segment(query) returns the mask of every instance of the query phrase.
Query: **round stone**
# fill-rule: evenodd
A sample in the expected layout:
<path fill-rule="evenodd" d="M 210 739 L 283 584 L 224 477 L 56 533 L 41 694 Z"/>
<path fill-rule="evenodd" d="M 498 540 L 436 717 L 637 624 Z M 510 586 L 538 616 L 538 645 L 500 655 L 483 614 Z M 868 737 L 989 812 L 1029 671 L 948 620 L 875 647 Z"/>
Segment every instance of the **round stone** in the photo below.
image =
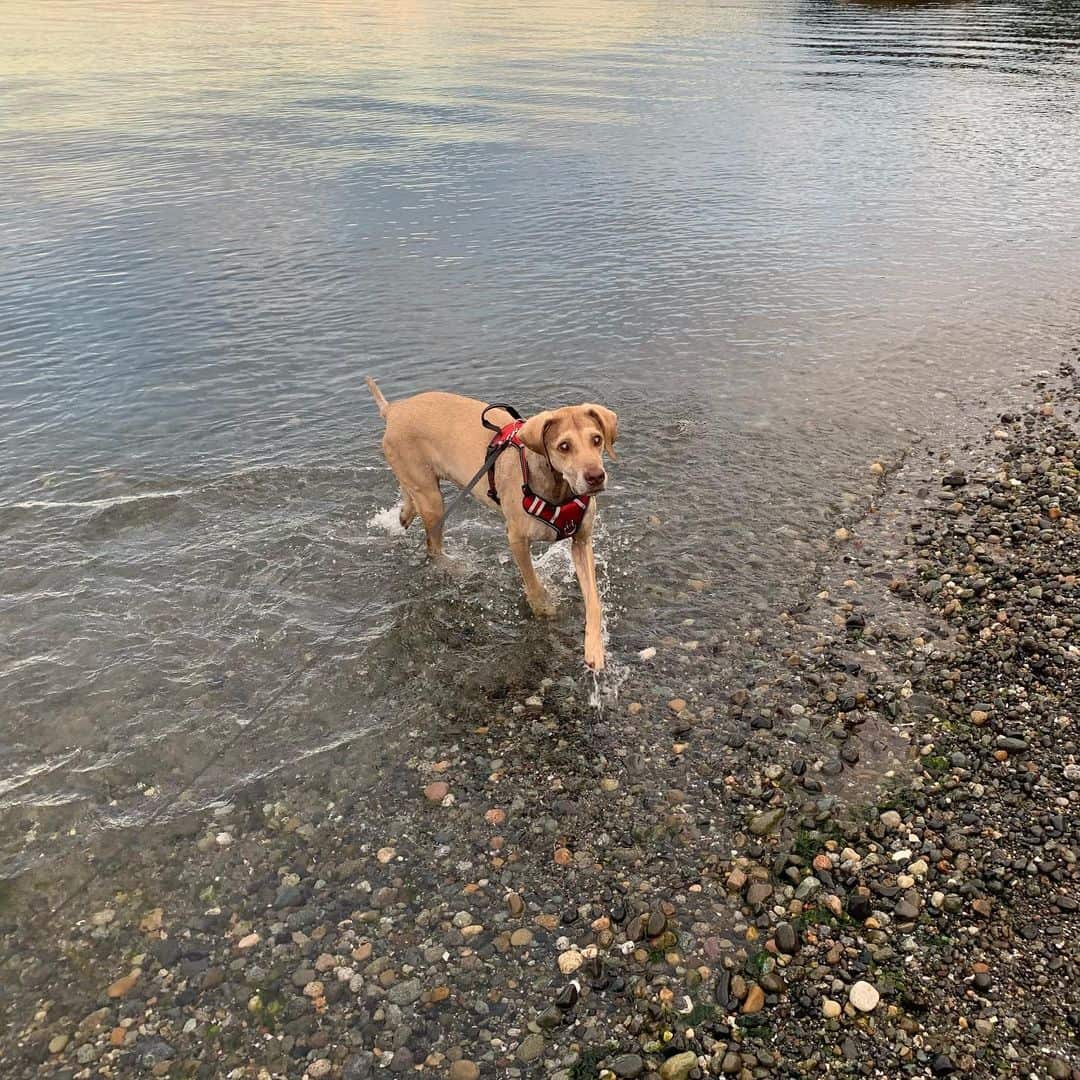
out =
<path fill-rule="evenodd" d="M 839 1017 L 842 1011 L 842 1007 L 840 1003 L 832 999 L 826 998 L 822 1004 L 822 1013 L 825 1018 L 832 1019 Z"/>
<path fill-rule="evenodd" d="M 479 1080 L 480 1074 L 480 1070 L 476 1063 L 466 1059 L 463 1059 L 453 1062 L 449 1071 L 449 1080 Z"/>
<path fill-rule="evenodd" d="M 852 985 L 849 991 L 849 1000 L 854 1007 L 864 1013 L 872 1012 L 880 1002 L 880 993 L 871 983 L 861 980 Z"/>
<path fill-rule="evenodd" d="M 558 965 L 562 974 L 570 974 L 578 970 L 582 965 L 584 961 L 584 957 L 582 953 L 575 949 L 570 949 L 560 954 L 558 961 Z"/>
<path fill-rule="evenodd" d="M 542 1035 L 535 1033 L 529 1035 L 522 1041 L 517 1050 L 517 1059 L 523 1063 L 529 1063 L 540 1057 L 544 1050 L 544 1040 Z"/>

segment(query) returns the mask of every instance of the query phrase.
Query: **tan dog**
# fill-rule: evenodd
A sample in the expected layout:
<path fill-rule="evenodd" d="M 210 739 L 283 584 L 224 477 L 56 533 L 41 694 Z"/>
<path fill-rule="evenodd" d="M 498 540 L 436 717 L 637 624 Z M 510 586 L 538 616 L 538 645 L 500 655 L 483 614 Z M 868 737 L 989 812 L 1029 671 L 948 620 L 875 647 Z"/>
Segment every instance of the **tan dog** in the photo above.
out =
<path fill-rule="evenodd" d="M 418 514 L 425 525 L 429 555 L 441 557 L 444 504 L 439 482 L 447 479 L 463 489 L 483 465 L 493 433 L 480 422 L 485 402 L 448 393 L 427 392 L 389 404 L 371 378 L 366 380 L 386 425 L 382 448 L 402 490 L 401 524 L 406 528 Z M 526 421 L 518 433 L 526 456 L 531 492 L 553 504 L 565 503 L 577 496 L 593 496 L 605 488 L 604 450 L 610 454 L 617 435 L 617 414 L 592 403 L 544 411 Z M 535 615 L 548 616 L 555 612 L 551 597 L 537 576 L 530 554 L 530 542 L 558 540 L 557 529 L 527 512 L 522 493 L 522 467 L 519 453 L 513 446 L 500 455 L 494 466 L 497 502 L 489 497 L 486 476 L 471 491 L 479 502 L 501 511 L 505 519 L 510 549 L 521 574 L 528 601 Z M 605 660 L 600 607 L 591 537 L 597 506 L 591 498 L 572 539 L 572 557 L 585 605 L 584 661 L 593 671 L 603 669 Z M 505 410 L 494 409 L 487 415 L 501 427 L 513 419 Z"/>

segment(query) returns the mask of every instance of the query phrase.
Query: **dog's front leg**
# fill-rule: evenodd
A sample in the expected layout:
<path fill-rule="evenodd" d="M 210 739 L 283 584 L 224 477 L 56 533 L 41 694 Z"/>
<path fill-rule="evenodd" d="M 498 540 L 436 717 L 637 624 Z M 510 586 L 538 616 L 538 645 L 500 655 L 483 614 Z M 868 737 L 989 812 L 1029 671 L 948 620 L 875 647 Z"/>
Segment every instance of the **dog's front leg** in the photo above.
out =
<path fill-rule="evenodd" d="M 521 574 L 528 602 L 534 614 L 543 617 L 548 617 L 554 614 L 555 608 L 549 593 L 537 576 L 531 557 L 529 538 L 510 533 L 508 537 L 511 553 Z"/>
<path fill-rule="evenodd" d="M 584 652 L 586 665 L 595 672 L 605 667 L 605 654 L 602 636 L 602 612 L 597 588 L 591 532 L 576 534 L 572 541 L 571 553 L 584 601 L 585 616 Z"/>

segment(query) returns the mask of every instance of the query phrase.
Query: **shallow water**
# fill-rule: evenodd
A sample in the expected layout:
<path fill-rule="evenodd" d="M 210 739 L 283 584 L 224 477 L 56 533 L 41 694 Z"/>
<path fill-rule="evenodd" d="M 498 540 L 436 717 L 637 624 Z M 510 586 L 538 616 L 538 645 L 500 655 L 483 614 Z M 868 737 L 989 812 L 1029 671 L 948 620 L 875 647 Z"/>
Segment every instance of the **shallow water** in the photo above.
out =
<path fill-rule="evenodd" d="M 599 399 L 619 412 L 622 435 L 598 544 L 615 669 L 663 633 L 736 635 L 784 601 L 838 516 L 867 491 L 869 461 L 895 458 L 917 435 L 962 427 L 965 415 L 1071 345 L 1080 311 L 1080 15 L 1071 3 L 450 3 L 43 3 L 10 0 L 0 13 L 0 134 L 6 179 L 0 190 L 0 797 L 3 866 L 12 873 L 55 847 L 54 833 L 155 821 L 396 721 L 465 707 L 502 687 L 579 671 L 580 615 L 566 553 L 545 555 L 544 572 L 565 598 L 553 626 L 527 619 L 496 519 L 469 511 L 450 530 L 460 573 L 449 578 L 423 565 L 419 531 L 402 536 L 386 524 L 397 493 L 378 455 L 379 422 L 360 377 L 375 373 L 389 397 L 439 387 L 534 407 Z"/>

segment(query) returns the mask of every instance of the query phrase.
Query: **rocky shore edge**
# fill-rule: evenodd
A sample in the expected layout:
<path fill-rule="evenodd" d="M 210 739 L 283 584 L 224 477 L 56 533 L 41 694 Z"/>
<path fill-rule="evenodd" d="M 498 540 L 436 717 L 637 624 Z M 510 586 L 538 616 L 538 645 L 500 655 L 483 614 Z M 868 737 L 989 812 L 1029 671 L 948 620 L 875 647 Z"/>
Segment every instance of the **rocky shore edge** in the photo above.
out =
<path fill-rule="evenodd" d="M 59 909 L 64 881 L 16 882 L 0 893 L 0 1055 L 3 1077 L 367 1077 L 372 1076 L 612 1078 L 1020 1076 L 1080 1080 L 1080 379 L 1072 363 L 1035 381 L 1032 405 L 998 417 L 982 438 L 935 453 L 917 447 L 902 464 L 866 463 L 881 480 L 880 496 L 861 519 L 838 529 L 820 575 L 789 609 L 739 643 L 691 625 L 643 646 L 614 705 L 599 715 L 584 705 L 586 679 L 540 678 L 532 692 L 491 699 L 433 731 L 414 732 L 409 754 L 366 748 L 376 783 L 361 786 L 347 756 L 308 781 L 258 789 L 108 863 Z"/>

